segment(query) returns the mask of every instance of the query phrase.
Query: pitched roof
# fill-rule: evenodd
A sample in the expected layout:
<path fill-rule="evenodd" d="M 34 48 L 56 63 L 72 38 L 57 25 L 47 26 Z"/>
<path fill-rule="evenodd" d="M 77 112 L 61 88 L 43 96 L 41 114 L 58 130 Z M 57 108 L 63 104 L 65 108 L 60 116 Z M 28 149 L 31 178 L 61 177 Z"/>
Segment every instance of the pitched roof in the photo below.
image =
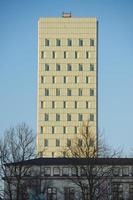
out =
<path fill-rule="evenodd" d="M 9 163 L 6 165 L 85 165 L 91 163 L 92 163 L 96 165 L 133 165 L 133 158 L 94 158 L 90 159 L 82 158 L 49 158 L 39 157 L 41 158 L 37 158 L 14 163 Z"/>

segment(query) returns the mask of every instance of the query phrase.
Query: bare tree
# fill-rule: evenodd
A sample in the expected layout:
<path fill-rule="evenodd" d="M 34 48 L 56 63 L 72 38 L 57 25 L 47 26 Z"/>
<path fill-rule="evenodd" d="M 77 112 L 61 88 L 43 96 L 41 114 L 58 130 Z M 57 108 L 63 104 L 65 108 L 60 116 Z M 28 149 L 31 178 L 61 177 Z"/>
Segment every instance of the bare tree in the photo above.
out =
<path fill-rule="evenodd" d="M 35 157 L 35 137 L 31 128 L 24 123 L 20 124 L 19 123 L 16 127 L 12 127 L 5 131 L 4 135 L 2 139 L 0 139 L 0 172 L 1 180 L 2 180 L 4 176 L 5 189 L 4 187 L 4 198 L 6 199 L 15 200 L 13 199 L 20 200 L 21 198 L 22 190 L 24 185 L 23 184 L 22 178 L 24 175 L 30 169 L 26 166 L 24 166 L 23 161 L 28 160 Z M 14 196 L 15 193 L 15 198 Z"/>
<path fill-rule="evenodd" d="M 112 166 L 103 165 L 100 161 L 99 163 L 100 158 L 118 157 L 118 152 L 116 151 L 111 151 L 111 150 L 103 141 L 101 136 L 100 135 L 97 142 L 97 140 L 90 122 L 86 122 L 85 124 L 84 122 L 80 132 L 74 139 L 72 143 L 72 146 L 68 147 L 64 150 L 66 157 L 69 157 L 80 158 L 81 162 L 81 164 L 76 164 L 74 163 L 72 167 L 75 171 L 76 177 L 71 177 L 72 182 L 76 184 L 80 189 L 82 193 L 82 199 L 85 200 L 107 200 L 110 198 L 111 180 L 112 170 Z M 82 160 L 84 161 L 82 164 Z M 79 172 L 80 169 L 80 174 Z"/>

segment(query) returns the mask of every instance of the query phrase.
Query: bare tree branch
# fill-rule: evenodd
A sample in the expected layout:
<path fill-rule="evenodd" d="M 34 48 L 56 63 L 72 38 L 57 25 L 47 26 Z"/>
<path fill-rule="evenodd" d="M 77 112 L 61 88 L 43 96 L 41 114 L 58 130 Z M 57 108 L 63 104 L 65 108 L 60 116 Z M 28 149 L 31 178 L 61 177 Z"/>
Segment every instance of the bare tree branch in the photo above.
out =
<path fill-rule="evenodd" d="M 2 139 L 0 139 L 0 175 L 1 181 L 4 176 L 5 188 L 4 195 L 7 199 L 14 200 L 14 199 L 19 200 L 20 198 L 22 185 L 23 185 L 22 181 L 23 175 L 27 172 L 28 168 L 24 166 L 23 161 L 31 159 L 35 157 L 35 137 L 32 129 L 28 128 L 30 127 L 24 123 L 20 123 L 16 127 L 12 127 L 5 131 L 4 135 Z M 13 193 L 12 188 L 15 188 L 16 192 L 16 196 L 15 198 Z M 19 161 L 19 165 L 17 164 Z M 10 164 L 13 163 L 12 165 Z"/>
<path fill-rule="evenodd" d="M 87 159 L 86 160 L 86 165 L 82 165 L 84 164 L 78 165 L 74 163 L 72 167 L 76 170 L 80 170 L 80 174 L 76 173 L 76 177 L 70 177 L 71 181 L 80 187 L 82 194 L 82 196 L 83 200 L 108 200 L 110 195 L 110 189 L 112 178 L 112 174 L 113 166 L 97 165 L 95 161 L 99 158 L 110 158 L 117 157 L 121 155 L 121 152 L 117 150 L 113 150 L 107 145 L 105 143 L 102 135 L 99 135 L 98 142 L 98 150 L 97 148 L 97 144 L 96 137 L 90 122 L 89 121 L 84 123 L 83 124 L 83 125 L 80 132 L 74 139 L 72 143 L 72 146 L 65 148 L 64 150 L 66 157 L 83 158 Z"/>

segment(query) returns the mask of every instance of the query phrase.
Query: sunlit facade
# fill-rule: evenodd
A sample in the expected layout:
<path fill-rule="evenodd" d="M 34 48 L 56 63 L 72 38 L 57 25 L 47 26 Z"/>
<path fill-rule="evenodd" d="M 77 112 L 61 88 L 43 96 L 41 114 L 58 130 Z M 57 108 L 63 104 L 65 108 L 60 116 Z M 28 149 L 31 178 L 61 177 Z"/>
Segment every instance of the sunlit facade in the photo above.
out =
<path fill-rule="evenodd" d="M 38 24 L 38 73 L 37 118 L 37 150 L 42 156 L 51 157 L 58 157 L 63 156 L 63 149 L 68 146 L 72 146 L 73 138 L 78 134 L 80 134 L 80 130 L 84 122 L 89 120 L 93 129 L 94 134 L 97 135 L 98 117 L 98 62 L 97 64 L 98 56 L 98 29 L 97 31 L 98 23 L 96 18 L 84 18 L 72 17 L 71 14 L 63 14 L 63 17 L 49 18 L 40 18 Z"/>

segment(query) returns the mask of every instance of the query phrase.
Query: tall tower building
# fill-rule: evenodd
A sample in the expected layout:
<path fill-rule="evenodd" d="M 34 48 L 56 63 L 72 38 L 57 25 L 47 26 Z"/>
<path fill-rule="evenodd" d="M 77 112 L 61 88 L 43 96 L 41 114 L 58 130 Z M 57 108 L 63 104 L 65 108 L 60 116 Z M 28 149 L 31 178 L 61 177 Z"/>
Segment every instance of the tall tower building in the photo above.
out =
<path fill-rule="evenodd" d="M 38 31 L 38 88 L 37 121 L 37 152 L 47 157 L 55 157 L 62 156 L 63 148 L 72 145 L 72 140 L 76 134 L 80 134 L 80 130 L 84 122 L 89 120 L 93 128 L 94 134 L 97 135 L 98 115 L 98 67 L 97 58 L 98 48 L 97 25 L 98 23 L 96 18 L 81 18 L 73 17 L 68 13 L 64 13 L 62 17 L 54 18 L 39 18 Z"/>

